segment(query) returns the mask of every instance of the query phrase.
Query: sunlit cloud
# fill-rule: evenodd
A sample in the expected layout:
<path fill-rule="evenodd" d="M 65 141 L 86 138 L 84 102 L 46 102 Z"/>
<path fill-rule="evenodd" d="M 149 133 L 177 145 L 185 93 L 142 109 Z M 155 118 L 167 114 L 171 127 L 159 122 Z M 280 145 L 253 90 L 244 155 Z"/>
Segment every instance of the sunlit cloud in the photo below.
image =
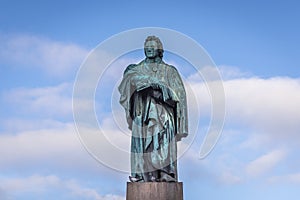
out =
<path fill-rule="evenodd" d="M 275 150 L 261 156 L 253 161 L 250 162 L 246 167 L 246 172 L 249 176 L 254 177 L 256 177 L 263 174 L 267 172 L 270 173 L 271 171 L 278 163 L 283 161 L 286 155 L 286 151 L 284 150 Z"/>
<path fill-rule="evenodd" d="M 7 133 L 2 133 L 0 136 L 0 141 L 1 145 L 0 149 L 1 155 L 0 161 L 2 170 L 13 168 L 19 168 L 26 167 L 30 168 L 36 166 L 49 164 L 47 165 L 71 165 L 72 161 L 70 160 L 76 160 L 76 156 L 78 158 L 79 155 L 84 156 L 84 152 L 82 150 L 81 145 L 78 139 L 73 124 L 66 124 L 62 127 L 58 128 L 47 128 L 34 130 L 22 131 L 13 134 Z M 69 160 L 65 160 L 66 156 Z M 53 162 L 54 159 L 57 162 Z"/>
<path fill-rule="evenodd" d="M 226 122 L 233 125 L 238 124 L 252 129 L 256 129 L 269 135 L 275 138 L 282 137 L 287 138 L 298 137 L 298 133 L 300 130 L 298 123 L 298 119 L 300 118 L 300 107 L 298 106 L 300 101 L 300 80 L 286 77 L 276 77 L 268 79 L 264 79 L 255 77 L 249 78 L 241 78 L 228 80 L 223 82 L 226 98 Z M 198 99 L 200 100 L 199 105 L 203 114 L 208 115 L 211 102 L 209 94 L 204 83 L 195 81 L 195 79 L 191 79 L 190 84 Z"/>
<path fill-rule="evenodd" d="M 272 183 L 280 183 L 278 184 L 283 183 L 289 183 L 298 184 L 296 185 L 300 184 L 300 173 L 289 173 L 289 174 L 278 176 L 280 175 L 276 176 L 273 176 L 268 179 L 269 182 Z"/>
<path fill-rule="evenodd" d="M 51 199 L 51 194 L 55 192 L 56 198 L 66 199 L 64 198 L 73 199 L 105 200 L 124 200 L 125 198 L 121 196 L 112 194 L 100 194 L 97 189 L 85 186 L 78 181 L 73 179 L 63 179 L 55 175 L 49 175 L 45 176 L 37 175 L 33 175 L 28 177 L 14 178 L 6 178 L 0 180 L 0 187 L 5 193 L 5 200 L 7 199 L 24 197 L 32 199 L 43 197 L 43 199 Z M 49 196 L 49 198 L 46 197 Z"/>
<path fill-rule="evenodd" d="M 43 87 L 29 88 L 15 88 L 5 92 L 2 95 L 7 105 L 11 107 L 11 109 L 16 111 L 19 113 L 24 113 L 28 114 L 28 117 L 33 115 L 42 115 L 44 119 L 47 115 L 47 117 L 64 117 L 68 116 L 72 114 L 72 97 L 71 99 L 72 91 L 72 84 L 67 83 L 63 83 L 56 86 Z"/>
<path fill-rule="evenodd" d="M 79 67 L 82 62 L 87 55 L 88 50 L 77 45 L 76 44 L 60 42 L 41 37 L 34 36 L 28 35 L 17 35 L 11 36 L 0 34 L 0 58 L 2 62 L 13 66 L 18 68 L 37 69 L 43 71 L 52 76 L 59 77 L 64 77 L 73 70 Z"/>

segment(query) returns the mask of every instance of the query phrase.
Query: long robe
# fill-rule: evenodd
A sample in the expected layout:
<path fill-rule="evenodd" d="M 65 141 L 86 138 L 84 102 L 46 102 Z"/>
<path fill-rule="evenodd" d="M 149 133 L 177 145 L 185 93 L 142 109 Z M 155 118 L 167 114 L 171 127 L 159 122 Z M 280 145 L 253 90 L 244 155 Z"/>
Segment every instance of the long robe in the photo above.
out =
<path fill-rule="evenodd" d="M 132 130 L 131 151 L 131 176 L 148 181 L 148 177 L 149 173 L 156 178 L 160 178 L 160 172 L 164 172 L 177 180 L 177 143 L 182 137 L 186 137 L 188 133 L 186 93 L 181 79 L 175 67 L 165 64 L 162 60 L 158 63 L 147 63 L 145 59 L 142 63 L 129 65 L 124 72 L 123 79 L 119 87 L 119 91 L 121 95 L 120 100 L 120 104 L 124 107 L 129 129 Z"/>

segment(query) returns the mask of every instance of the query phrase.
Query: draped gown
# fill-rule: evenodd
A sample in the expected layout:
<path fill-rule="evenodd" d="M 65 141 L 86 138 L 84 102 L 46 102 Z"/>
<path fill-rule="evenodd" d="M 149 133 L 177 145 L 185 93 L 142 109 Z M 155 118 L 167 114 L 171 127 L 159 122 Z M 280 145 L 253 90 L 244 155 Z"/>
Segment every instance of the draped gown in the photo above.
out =
<path fill-rule="evenodd" d="M 146 181 L 150 181 L 154 177 L 156 182 L 161 180 L 162 174 L 166 174 L 178 181 L 177 170 L 177 141 L 180 141 L 182 137 L 186 137 L 188 133 L 186 93 L 181 79 L 175 67 L 167 64 L 162 61 L 148 64 L 147 59 L 137 64 L 129 65 L 124 72 L 122 81 L 118 89 L 121 95 L 120 99 L 120 103 L 124 108 L 129 129 L 132 130 L 131 147 L 131 176 L 139 180 Z"/>

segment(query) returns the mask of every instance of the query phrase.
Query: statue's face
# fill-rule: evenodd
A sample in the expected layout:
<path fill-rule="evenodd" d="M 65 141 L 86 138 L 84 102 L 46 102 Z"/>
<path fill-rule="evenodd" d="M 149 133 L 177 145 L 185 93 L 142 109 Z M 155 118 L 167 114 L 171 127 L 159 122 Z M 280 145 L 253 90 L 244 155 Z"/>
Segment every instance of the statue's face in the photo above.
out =
<path fill-rule="evenodd" d="M 158 56 L 158 46 L 156 42 L 154 41 L 148 41 L 147 43 L 146 41 L 145 48 L 145 54 L 147 58 L 154 58 Z"/>

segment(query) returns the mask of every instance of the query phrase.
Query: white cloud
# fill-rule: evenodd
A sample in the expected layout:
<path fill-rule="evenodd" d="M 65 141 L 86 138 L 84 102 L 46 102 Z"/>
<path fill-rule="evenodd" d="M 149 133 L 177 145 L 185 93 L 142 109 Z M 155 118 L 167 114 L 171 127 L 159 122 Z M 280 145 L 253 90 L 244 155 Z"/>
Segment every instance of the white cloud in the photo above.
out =
<path fill-rule="evenodd" d="M 278 173 L 271 170 L 280 167 L 284 168 L 288 165 L 295 165 L 295 161 L 291 159 L 286 160 L 286 162 L 279 162 L 285 158 L 285 152 L 278 152 L 272 150 L 284 148 L 290 152 L 296 152 L 299 146 L 300 132 L 299 122 L 300 116 L 300 109 L 299 105 L 300 99 L 300 80 L 295 78 L 277 77 L 265 79 L 253 77 L 241 78 L 228 79 L 223 82 L 226 98 L 226 111 L 225 128 L 217 145 L 208 159 L 212 156 L 216 165 L 212 164 L 207 168 L 210 173 L 215 175 L 216 180 L 226 184 L 232 184 L 250 181 L 252 176 L 260 180 L 264 179 L 264 175 L 269 172 L 274 173 Z M 197 97 L 201 118 L 209 118 L 211 114 L 211 100 L 205 84 L 195 77 L 187 80 Z M 191 103 L 189 109 L 193 111 L 197 105 Z M 265 154 L 267 155 L 258 158 L 255 156 Z M 255 160 L 249 164 L 249 159 Z M 289 173 L 287 169 L 282 173 Z"/>
<path fill-rule="evenodd" d="M 84 59 L 88 52 L 87 50 L 75 44 L 59 42 L 48 39 L 45 38 L 27 35 L 18 35 L 12 36 L 0 35 L 0 58 L 3 62 L 11 64 L 18 67 L 24 67 L 37 69 L 41 69 L 51 75 L 58 76 L 64 76 L 72 70 L 78 68 Z"/>
<path fill-rule="evenodd" d="M 39 125 L 32 126 L 32 130 L 20 131 L 21 127 L 15 133 L 7 132 L 0 133 L 0 150 L 1 154 L 0 161 L 0 170 L 5 171 L 18 170 L 22 169 L 24 172 L 42 169 L 53 170 L 59 169 L 63 171 L 71 169 L 76 172 L 83 172 L 86 174 L 97 173 L 110 175 L 116 173 L 108 169 L 114 169 L 125 172 L 129 172 L 129 166 L 130 154 L 129 150 L 130 144 L 130 136 L 126 135 L 119 130 L 105 125 L 102 130 L 103 135 L 97 130 L 86 130 L 80 133 L 80 139 L 75 129 L 74 124 L 70 123 L 60 124 L 58 126 L 54 123 L 55 127 L 41 128 L 38 129 Z M 80 141 L 81 140 L 85 145 L 87 149 L 100 163 L 93 159 L 85 149 Z M 82 131 L 81 127 L 79 130 Z"/>
<path fill-rule="evenodd" d="M 278 172 L 276 167 L 283 167 L 287 165 L 293 165 L 296 160 L 290 159 L 280 162 L 286 158 L 287 152 L 298 152 L 300 125 L 299 127 L 300 111 L 299 103 L 300 101 L 300 78 L 276 77 L 264 79 L 247 75 L 240 75 L 238 71 L 230 72 L 226 73 L 221 70 L 221 74 L 227 74 L 223 82 L 226 98 L 226 116 L 225 127 L 221 139 L 213 153 L 214 159 L 221 159 L 222 162 L 217 164 L 217 167 L 209 167 L 212 174 L 217 174 L 219 181 L 226 183 L 238 183 L 241 181 L 249 181 L 253 178 L 258 179 L 263 179 L 263 175 L 267 174 L 274 177 Z M 211 113 L 210 109 L 212 105 L 209 94 L 205 86 L 200 77 L 192 76 L 187 80 L 191 85 L 197 96 L 202 117 L 209 117 Z M 263 152 L 270 152 L 248 163 L 250 159 Z M 285 180 L 296 181 L 298 176 L 293 176 L 285 177 Z M 227 134 L 230 129 L 235 131 L 234 135 Z M 284 172 L 288 173 L 289 168 L 284 168 Z M 232 70 L 229 68 L 223 68 L 226 70 Z M 226 159 L 223 159 L 224 155 Z"/>
<path fill-rule="evenodd" d="M 85 154 L 78 139 L 74 128 L 72 124 L 65 124 L 64 127 L 58 128 L 52 128 L 29 131 L 20 132 L 16 134 L 2 133 L 0 136 L 0 150 L 1 154 L 0 161 L 0 169 L 5 170 L 12 168 L 19 168 L 26 167 L 30 169 L 32 167 L 42 165 L 58 165 L 62 166 L 67 165 L 71 165 L 71 162 L 79 158 L 84 159 Z M 67 160 L 64 158 L 68 158 Z"/>
<path fill-rule="evenodd" d="M 246 166 L 246 173 L 251 177 L 256 177 L 262 175 L 267 172 L 269 172 L 280 162 L 284 159 L 286 155 L 286 151 L 284 150 L 275 150 L 261 156 L 248 164 L 248 166 Z"/>
<path fill-rule="evenodd" d="M 220 75 L 221 73 L 222 80 L 229 80 L 243 78 L 249 78 L 254 76 L 249 72 L 243 72 L 237 67 L 230 66 L 226 65 L 221 65 L 217 67 L 220 71 Z"/>
<path fill-rule="evenodd" d="M 49 193 L 59 195 L 64 195 L 65 193 L 70 196 L 74 196 L 74 199 L 92 199 L 105 200 L 112 199 L 119 200 L 124 198 L 120 196 L 111 194 L 101 195 L 95 189 L 83 187 L 69 180 L 63 182 L 56 177 L 50 176 L 43 177 L 39 176 L 34 176 L 23 179 L 22 176 L 30 174 L 50 174 L 59 174 L 63 177 L 67 177 L 71 178 L 75 176 L 80 181 L 87 179 L 92 182 L 96 181 L 97 189 L 101 189 L 104 185 L 106 193 L 118 192 L 123 191 L 122 182 L 127 179 L 123 175 L 116 171 L 108 168 L 110 163 L 100 164 L 87 153 L 80 142 L 75 129 L 74 124 L 70 123 L 54 123 L 53 127 L 50 126 L 43 129 L 32 125 L 32 130 L 22 131 L 20 130 L 13 134 L 8 132 L 0 134 L 0 170 L 2 174 L 0 177 L 0 196 L 4 198 L 15 197 L 32 194 L 28 199 L 37 198 L 45 199 Z M 129 156 L 124 158 L 105 149 L 101 153 L 115 162 L 129 162 Z M 105 125 L 104 133 L 110 136 L 114 135 L 113 138 L 117 144 L 124 142 L 122 137 L 115 137 L 121 133 L 111 129 L 110 125 Z M 109 144 L 103 140 L 96 143 L 96 146 L 104 147 Z M 65 195 L 61 197 L 56 199 L 65 199 Z M 10 176 L 9 174 L 14 174 L 18 171 L 17 175 Z M 108 190 L 107 187 L 114 188 Z M 126 147 L 129 148 L 129 142 Z"/>
<path fill-rule="evenodd" d="M 48 117 L 62 117 L 71 116 L 72 112 L 72 100 L 71 95 L 72 89 L 72 85 L 68 83 L 65 83 L 55 86 L 36 88 L 19 88 L 10 90 L 3 94 L 4 98 L 12 110 L 17 110 L 18 113 L 23 112 L 29 116 L 37 114 L 43 116 L 43 118 Z"/>
<path fill-rule="evenodd" d="M 293 119 L 299 116 L 299 109 L 298 104 L 300 97 L 299 90 L 300 92 L 300 80 L 296 79 L 280 77 L 265 79 L 258 78 L 242 79 L 236 79 L 224 82 L 229 108 L 228 109 L 229 114 L 235 117 L 239 116 L 250 117 L 254 118 L 255 115 L 261 123 L 268 122 L 266 118 L 274 120 L 274 118 L 270 118 L 271 116 L 279 118 L 283 118 L 282 115 L 287 120 L 291 118 Z"/>
<path fill-rule="evenodd" d="M 296 79 L 283 77 L 277 77 L 265 79 L 253 77 L 251 78 L 240 78 L 223 81 L 226 98 L 226 123 L 232 125 L 245 126 L 252 129 L 262 132 L 279 141 L 279 139 L 294 139 L 294 137 L 299 138 L 300 126 L 299 127 L 300 112 L 300 108 L 299 104 L 300 100 L 300 79 Z M 198 99 L 200 110 L 205 117 L 210 115 L 211 100 L 204 83 L 190 79 L 189 82 Z M 192 105 L 192 110 L 194 105 Z"/>
<path fill-rule="evenodd" d="M 271 183 L 289 183 L 300 184 L 300 173 L 293 173 L 289 174 L 280 176 L 274 176 L 270 177 L 268 181 Z"/>
<path fill-rule="evenodd" d="M 121 196 L 112 194 L 101 195 L 96 189 L 84 186 L 77 181 L 73 179 L 68 180 L 64 180 L 57 176 L 53 175 L 44 176 L 38 175 L 34 175 L 29 177 L 21 178 L 6 178 L 0 180 L 0 188 L 6 192 L 7 197 L 18 197 L 38 198 L 42 196 L 43 198 L 47 198 L 48 194 L 54 193 L 55 194 L 54 198 L 60 199 L 64 197 L 68 197 L 68 199 L 78 199 L 101 200 L 124 200 L 125 198 Z"/>
<path fill-rule="evenodd" d="M 246 149 L 251 151 L 255 151 L 264 149 L 264 147 L 269 147 L 270 145 L 269 146 L 270 141 L 272 144 L 272 140 L 271 142 L 270 139 L 269 135 L 261 132 L 252 132 L 248 134 L 245 134 L 245 138 L 246 137 L 243 141 L 239 143 L 238 147 L 242 149 Z"/>
<path fill-rule="evenodd" d="M 65 127 L 65 123 L 54 119 L 36 119 L 32 120 L 28 119 L 10 118 L 11 119 L 4 119 L 1 124 L 2 128 L 6 131 L 4 132 L 16 133 L 20 132 L 37 130 L 46 129 L 57 129 Z"/>
<path fill-rule="evenodd" d="M 222 183 L 229 184 L 238 184 L 242 182 L 242 181 L 241 177 L 238 176 L 233 174 L 233 172 L 229 171 L 223 171 L 221 174 L 221 176 L 219 178 Z"/>
<path fill-rule="evenodd" d="M 296 78 L 282 77 L 275 77 L 265 79 L 244 74 L 229 68 L 224 67 L 221 71 L 222 75 L 227 74 L 223 82 L 226 98 L 226 114 L 225 128 L 219 142 L 210 156 L 206 159 L 211 160 L 206 167 L 210 174 L 215 174 L 215 178 L 222 183 L 227 184 L 232 184 L 251 181 L 253 177 L 257 180 L 263 180 L 277 173 L 279 168 L 285 169 L 280 173 L 289 174 L 288 166 L 297 164 L 295 160 L 286 158 L 287 153 L 297 152 L 299 146 L 300 132 L 299 120 L 300 118 L 300 79 Z M 191 76 L 187 80 L 197 97 L 202 118 L 209 117 L 211 113 L 211 98 L 204 82 L 199 76 Z M 191 104 L 189 109 L 194 110 L 195 104 Z M 294 182 L 291 177 L 284 180 Z M 263 155 L 258 158 L 257 155 Z M 249 163 L 252 158 L 254 160 Z M 229 69 L 228 73 L 225 71 Z"/>

